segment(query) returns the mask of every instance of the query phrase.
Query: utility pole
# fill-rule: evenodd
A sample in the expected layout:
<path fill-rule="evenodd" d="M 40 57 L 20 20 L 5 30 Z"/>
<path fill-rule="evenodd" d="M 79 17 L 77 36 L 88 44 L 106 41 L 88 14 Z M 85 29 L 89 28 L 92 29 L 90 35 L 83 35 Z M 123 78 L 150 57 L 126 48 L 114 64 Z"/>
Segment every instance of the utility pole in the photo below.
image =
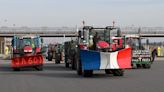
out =
<path fill-rule="evenodd" d="M 112 24 L 113 22 L 113 27 L 115 27 L 115 23 L 117 22 L 113 21 Z"/>
<path fill-rule="evenodd" d="M 85 21 L 83 19 L 82 24 L 83 28 L 85 25 Z"/>

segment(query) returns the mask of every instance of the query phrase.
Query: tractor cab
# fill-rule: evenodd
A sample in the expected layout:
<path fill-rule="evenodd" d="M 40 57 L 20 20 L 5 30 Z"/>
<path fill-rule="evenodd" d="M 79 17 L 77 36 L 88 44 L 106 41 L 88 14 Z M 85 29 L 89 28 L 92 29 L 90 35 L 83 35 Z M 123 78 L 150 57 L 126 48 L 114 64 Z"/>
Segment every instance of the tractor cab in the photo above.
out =
<path fill-rule="evenodd" d="M 142 38 L 138 35 L 126 35 L 125 38 L 127 46 L 128 45 L 134 50 L 139 50 L 144 49 L 144 48 L 141 42 L 142 40 Z"/>
<path fill-rule="evenodd" d="M 113 51 L 117 50 L 121 48 L 123 48 L 123 38 L 121 36 L 120 28 L 109 26 L 108 26 L 104 28 L 94 28 L 90 26 L 85 26 L 82 31 L 80 31 L 79 41 L 81 45 L 79 46 L 84 49 L 95 50 L 101 50 L 106 52 L 107 51 Z"/>
<path fill-rule="evenodd" d="M 41 52 L 41 38 L 36 36 L 20 36 L 22 37 L 15 36 L 14 38 L 13 36 L 12 43 L 13 49 L 13 53 L 17 53 L 21 55 L 26 55 L 29 54 L 27 55 L 32 54 L 36 54 Z"/>

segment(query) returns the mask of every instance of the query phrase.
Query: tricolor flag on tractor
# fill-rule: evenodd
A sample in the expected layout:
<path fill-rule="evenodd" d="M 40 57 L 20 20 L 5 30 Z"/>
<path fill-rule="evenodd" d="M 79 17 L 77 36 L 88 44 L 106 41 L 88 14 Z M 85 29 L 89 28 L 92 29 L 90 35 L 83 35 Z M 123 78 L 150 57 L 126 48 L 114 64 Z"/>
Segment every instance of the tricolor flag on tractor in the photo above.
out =
<path fill-rule="evenodd" d="M 101 52 L 89 50 L 80 50 L 80 57 L 82 65 L 82 69 L 85 70 L 92 70 L 107 69 L 122 69 L 131 68 L 131 48 L 126 48 L 118 51 L 112 52 Z"/>

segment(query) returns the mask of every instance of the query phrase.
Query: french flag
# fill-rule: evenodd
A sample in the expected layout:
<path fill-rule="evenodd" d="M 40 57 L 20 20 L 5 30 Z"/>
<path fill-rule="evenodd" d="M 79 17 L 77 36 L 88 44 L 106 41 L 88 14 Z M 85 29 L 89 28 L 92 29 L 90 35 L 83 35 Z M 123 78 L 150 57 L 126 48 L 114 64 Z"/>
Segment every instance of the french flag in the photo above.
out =
<path fill-rule="evenodd" d="M 118 51 L 112 52 L 101 52 L 89 50 L 80 50 L 80 57 L 82 65 L 82 69 L 85 70 L 92 70 L 107 69 L 122 69 L 131 68 L 131 58 L 132 54 L 131 52 L 131 48 L 126 48 Z"/>

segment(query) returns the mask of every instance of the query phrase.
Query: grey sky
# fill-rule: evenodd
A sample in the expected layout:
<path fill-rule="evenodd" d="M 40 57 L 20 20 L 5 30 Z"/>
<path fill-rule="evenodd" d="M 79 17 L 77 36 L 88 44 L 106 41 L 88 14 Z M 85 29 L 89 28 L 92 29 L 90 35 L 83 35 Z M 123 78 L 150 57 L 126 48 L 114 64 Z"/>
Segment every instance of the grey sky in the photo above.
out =
<path fill-rule="evenodd" d="M 118 26 L 133 26 L 131 25 L 140 26 L 164 26 L 164 21 L 163 23 L 164 15 L 164 0 L 0 0 L 0 26 L 13 26 L 14 23 L 17 26 L 68 26 L 72 26 L 72 27 L 77 25 L 80 26 L 82 20 L 85 20 L 87 25 L 97 25 L 95 26 L 111 25 L 113 20 L 115 20 Z"/>

